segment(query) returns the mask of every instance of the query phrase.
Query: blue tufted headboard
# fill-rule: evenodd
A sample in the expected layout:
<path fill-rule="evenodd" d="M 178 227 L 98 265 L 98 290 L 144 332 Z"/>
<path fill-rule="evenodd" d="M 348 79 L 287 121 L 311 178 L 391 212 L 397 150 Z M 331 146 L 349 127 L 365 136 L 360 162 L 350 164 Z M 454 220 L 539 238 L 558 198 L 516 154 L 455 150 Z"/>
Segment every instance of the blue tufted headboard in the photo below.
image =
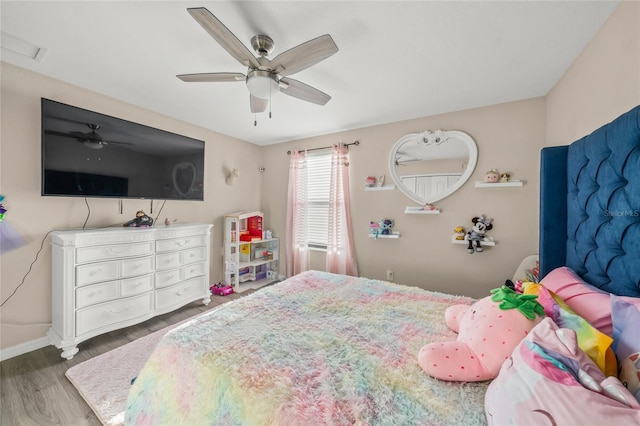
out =
<path fill-rule="evenodd" d="M 568 146 L 543 148 L 541 154 L 540 223 L 540 277 L 557 267 L 567 266 L 575 271 L 587 282 L 607 292 L 620 295 L 640 297 L 640 105 L 606 125 Z"/>

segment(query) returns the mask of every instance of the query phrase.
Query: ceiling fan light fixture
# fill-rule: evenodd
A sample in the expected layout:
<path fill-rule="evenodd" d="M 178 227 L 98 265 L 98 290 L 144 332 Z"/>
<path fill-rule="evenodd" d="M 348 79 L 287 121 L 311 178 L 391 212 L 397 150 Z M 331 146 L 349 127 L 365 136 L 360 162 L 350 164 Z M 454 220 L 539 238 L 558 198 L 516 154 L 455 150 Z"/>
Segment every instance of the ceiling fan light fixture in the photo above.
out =
<path fill-rule="evenodd" d="M 246 82 L 249 92 L 255 97 L 263 99 L 269 99 L 273 93 L 277 93 L 279 89 L 279 82 L 277 76 L 268 71 L 258 70 L 252 70 L 247 74 Z"/>
<path fill-rule="evenodd" d="M 96 150 L 101 149 L 104 147 L 103 143 L 99 142 L 85 141 L 84 140 L 83 145 L 89 148 L 94 149 Z"/>

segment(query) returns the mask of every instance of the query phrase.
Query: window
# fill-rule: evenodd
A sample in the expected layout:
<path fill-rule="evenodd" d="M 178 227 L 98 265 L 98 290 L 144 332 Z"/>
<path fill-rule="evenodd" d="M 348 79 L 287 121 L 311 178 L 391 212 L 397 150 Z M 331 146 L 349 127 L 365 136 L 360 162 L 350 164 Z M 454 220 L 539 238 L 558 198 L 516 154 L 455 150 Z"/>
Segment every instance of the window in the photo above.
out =
<path fill-rule="evenodd" d="M 309 153 L 306 164 L 307 168 L 306 178 L 307 200 L 307 221 L 306 225 L 307 233 L 307 240 L 310 248 L 317 248 L 326 249 L 328 240 L 329 218 L 329 204 L 330 188 L 331 166 L 331 151 L 319 153 Z"/>

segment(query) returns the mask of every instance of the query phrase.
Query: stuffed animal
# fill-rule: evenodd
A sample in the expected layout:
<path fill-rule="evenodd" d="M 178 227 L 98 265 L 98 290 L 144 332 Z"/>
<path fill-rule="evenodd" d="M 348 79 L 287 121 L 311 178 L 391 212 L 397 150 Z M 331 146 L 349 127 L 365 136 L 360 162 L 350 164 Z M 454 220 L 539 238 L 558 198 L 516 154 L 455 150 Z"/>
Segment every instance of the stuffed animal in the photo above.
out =
<path fill-rule="evenodd" d="M 475 241 L 475 251 L 480 252 L 485 251 L 481 244 L 482 241 L 486 241 L 485 233 L 493 228 L 492 219 L 487 218 L 484 214 L 480 216 L 472 218 L 473 228 L 467 233 L 468 247 L 468 253 L 473 254 L 474 252 L 473 246 Z"/>
<path fill-rule="evenodd" d="M 500 177 L 500 175 L 497 169 L 491 169 L 485 173 L 483 180 L 486 183 L 497 183 Z"/>
<path fill-rule="evenodd" d="M 465 231 L 464 227 L 458 226 L 453 229 L 456 241 L 457 240 L 464 240 L 465 236 Z"/>
<path fill-rule="evenodd" d="M 630 355 L 621 361 L 619 378 L 627 389 L 633 394 L 638 402 L 640 402 L 640 352 L 637 352 Z"/>
<path fill-rule="evenodd" d="M 392 232 L 392 228 L 394 224 L 394 221 L 390 219 L 384 219 L 379 222 L 380 235 L 390 235 Z"/>
<path fill-rule="evenodd" d="M 456 341 L 440 342 L 432 342 L 422 347 L 418 356 L 419 365 L 429 376 L 448 381 L 480 381 L 492 379 L 496 377 L 504 361 L 509 357 L 516 346 L 545 316 L 544 309 L 536 300 L 537 296 L 518 294 L 504 285 L 499 289 L 492 290 L 493 295 L 479 300 L 472 305 L 454 305 L 445 310 L 445 322 L 450 329 L 458 333 Z"/>

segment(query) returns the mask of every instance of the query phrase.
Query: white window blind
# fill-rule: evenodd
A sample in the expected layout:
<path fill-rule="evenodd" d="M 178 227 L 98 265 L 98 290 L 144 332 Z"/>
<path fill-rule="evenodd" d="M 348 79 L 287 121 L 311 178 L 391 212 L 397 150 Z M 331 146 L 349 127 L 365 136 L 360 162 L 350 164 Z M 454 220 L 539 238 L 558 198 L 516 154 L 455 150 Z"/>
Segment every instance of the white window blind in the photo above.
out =
<path fill-rule="evenodd" d="M 326 248 L 329 222 L 328 216 L 329 212 L 330 179 L 331 171 L 331 152 L 312 153 L 308 154 L 307 161 L 307 233 L 308 243 L 310 247 L 319 248 Z"/>

